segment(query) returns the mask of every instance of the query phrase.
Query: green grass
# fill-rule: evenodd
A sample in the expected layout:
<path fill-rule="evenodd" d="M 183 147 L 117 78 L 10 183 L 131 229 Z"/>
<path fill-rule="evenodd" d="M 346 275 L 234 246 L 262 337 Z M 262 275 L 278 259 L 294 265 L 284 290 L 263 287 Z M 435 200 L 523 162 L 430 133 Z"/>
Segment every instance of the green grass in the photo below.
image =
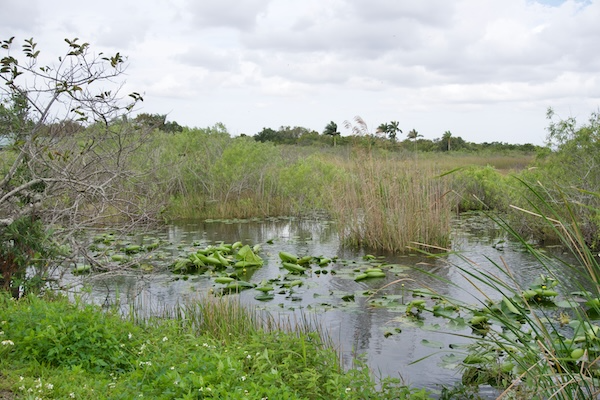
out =
<path fill-rule="evenodd" d="M 165 310 L 164 317 L 148 319 L 132 317 L 125 319 L 112 312 L 105 312 L 93 306 L 69 302 L 64 298 L 45 300 L 31 296 L 17 301 L 1 294 L 0 299 L 0 329 L 2 341 L 0 347 L 0 393 L 8 398 L 81 399 L 129 399 L 142 397 L 156 399 L 267 399 L 428 399 L 426 391 L 405 387 L 398 380 L 385 379 L 379 388 L 365 366 L 346 371 L 342 369 L 338 355 L 319 331 L 312 331 L 304 324 L 277 323 L 274 319 L 222 299 L 212 301 L 205 299 L 174 310 Z"/>

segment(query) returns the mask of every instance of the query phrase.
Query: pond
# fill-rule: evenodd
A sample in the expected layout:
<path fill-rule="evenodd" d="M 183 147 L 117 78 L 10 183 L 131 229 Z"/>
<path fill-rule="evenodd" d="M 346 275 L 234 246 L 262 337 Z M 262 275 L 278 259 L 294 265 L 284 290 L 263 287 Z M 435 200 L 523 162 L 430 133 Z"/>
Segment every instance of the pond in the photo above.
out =
<path fill-rule="evenodd" d="M 496 272 L 495 264 L 509 267 L 516 281 L 527 287 L 534 278 L 545 272 L 534 257 L 524 251 L 518 243 L 511 242 L 489 218 L 478 214 L 464 214 L 453 222 L 452 252 L 438 258 L 427 257 L 418 253 L 406 255 L 371 254 L 342 247 L 332 222 L 323 218 L 287 218 L 235 221 L 199 221 L 173 224 L 151 234 L 166 244 L 161 251 L 146 260 L 141 269 L 155 265 L 155 271 L 89 275 L 83 280 L 88 284 L 90 300 L 100 304 L 120 304 L 126 313 L 131 303 L 151 314 L 192 299 L 218 292 L 221 286 L 209 275 L 178 275 L 157 267 L 202 247 L 239 241 L 252 246 L 260 244 L 259 256 L 265 261 L 263 267 L 238 271 L 242 280 L 256 283 L 269 282 L 275 286 L 272 298 L 266 301 L 257 300 L 258 291 L 252 289 L 229 295 L 239 297 L 240 301 L 269 311 L 273 315 L 304 317 L 326 329 L 342 354 L 344 364 L 350 368 L 358 356 L 379 376 L 399 377 L 411 385 L 439 390 L 441 385 L 451 386 L 461 379 L 459 371 L 443 361 L 443 356 L 452 353 L 451 344 L 463 343 L 467 340 L 442 327 L 443 321 L 427 318 L 418 325 L 405 318 L 406 303 L 411 301 L 413 289 L 424 288 L 474 304 L 481 295 L 465 278 L 456 265 Z M 292 276 L 283 267 L 278 254 L 283 251 L 303 256 L 334 258 L 330 264 L 310 267 L 306 274 Z M 367 268 L 381 263 L 386 277 L 356 281 L 357 274 Z M 81 276 L 67 275 L 67 279 L 75 283 Z M 302 281 L 301 285 L 288 287 L 291 280 Z M 149 238 L 137 237 L 128 239 L 140 243 Z M 563 271 L 565 282 L 574 280 Z"/>

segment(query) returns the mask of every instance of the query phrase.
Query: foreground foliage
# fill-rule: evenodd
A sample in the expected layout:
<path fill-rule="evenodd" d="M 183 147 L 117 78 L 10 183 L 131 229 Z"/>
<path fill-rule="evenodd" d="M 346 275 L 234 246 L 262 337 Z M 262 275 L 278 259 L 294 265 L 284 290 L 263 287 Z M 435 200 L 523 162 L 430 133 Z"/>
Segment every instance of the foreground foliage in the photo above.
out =
<path fill-rule="evenodd" d="M 491 216 L 510 238 L 535 257 L 547 273 L 532 280 L 525 286 L 516 280 L 512 271 L 520 267 L 507 265 L 502 261 L 489 260 L 493 268 L 487 271 L 481 265 L 458 254 L 460 261 L 451 264 L 462 276 L 470 287 L 461 287 L 452 282 L 448 282 L 476 299 L 476 304 L 467 304 L 441 294 L 422 291 L 415 294 L 420 298 L 413 301 L 417 316 L 426 314 L 447 319 L 449 328 L 458 329 L 471 328 L 471 333 L 460 332 L 458 336 L 472 339 L 467 345 L 457 346 L 444 357 L 447 363 L 458 363 L 462 370 L 462 384 L 476 389 L 481 385 L 491 385 L 516 398 L 539 399 L 582 399 L 595 398 L 600 392 L 600 369 L 598 363 L 600 359 L 600 266 L 597 255 L 592 252 L 569 202 L 564 202 L 560 208 L 545 201 L 540 187 L 521 182 L 531 195 L 537 197 L 542 207 L 518 211 L 535 217 L 558 237 L 567 254 L 571 257 L 570 261 L 550 256 L 539 250 L 513 228 L 507 220 L 497 216 Z M 563 282 L 555 275 L 560 269 L 567 270 L 572 282 Z"/>
<path fill-rule="evenodd" d="M 69 302 L 65 297 L 47 301 L 32 296 L 17 301 L 2 294 L 0 298 L 0 329 L 2 341 L 0 347 L 0 390 L 11 391 L 16 398 L 79 398 L 98 399 L 147 397 L 157 399 L 194 399 L 207 398 L 230 399 L 248 398 L 257 399 L 423 399 L 428 398 L 425 390 L 414 390 L 399 384 L 397 380 L 385 379 L 379 391 L 367 368 L 342 371 L 337 355 L 318 332 L 311 332 L 301 327 L 290 328 L 230 302 L 201 302 L 172 311 L 171 318 L 159 318 L 142 321 L 126 320 L 112 312 L 104 312 L 93 306 Z"/>

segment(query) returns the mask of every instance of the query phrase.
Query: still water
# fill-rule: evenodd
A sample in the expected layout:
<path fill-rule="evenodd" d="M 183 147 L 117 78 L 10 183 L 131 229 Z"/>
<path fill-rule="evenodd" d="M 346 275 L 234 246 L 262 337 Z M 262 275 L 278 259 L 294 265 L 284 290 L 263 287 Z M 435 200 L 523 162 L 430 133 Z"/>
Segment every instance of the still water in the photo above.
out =
<path fill-rule="evenodd" d="M 437 390 L 442 385 L 450 386 L 461 379 L 459 371 L 441 363 L 441 357 L 450 353 L 461 354 L 448 346 L 467 341 L 444 327 L 444 321 L 438 318 L 425 321 L 425 329 L 411 325 L 402 318 L 405 309 L 398 306 L 410 301 L 412 289 L 425 288 L 474 304 L 482 298 L 456 266 L 502 274 L 501 270 L 509 269 L 518 283 L 526 286 L 545 271 L 534 257 L 524 251 L 519 244 L 508 240 L 504 232 L 484 215 L 462 215 L 453 222 L 452 251 L 435 259 L 417 253 L 406 255 L 372 254 L 388 265 L 385 278 L 354 282 L 357 269 L 361 268 L 365 251 L 352 250 L 342 247 L 332 222 L 325 219 L 274 219 L 250 221 L 205 221 L 174 224 L 152 234 L 168 243 L 167 249 L 173 257 L 194 250 L 193 246 L 241 241 L 250 245 L 261 244 L 260 256 L 266 261 L 263 267 L 246 271 L 244 279 L 253 282 L 281 279 L 288 273 L 282 267 L 277 253 L 284 251 L 296 254 L 337 258 L 335 262 L 315 274 L 315 267 L 303 280 L 303 285 L 292 289 L 275 291 L 275 297 L 268 301 L 254 300 L 257 292 L 253 289 L 229 296 L 238 296 L 243 303 L 253 305 L 278 316 L 303 316 L 325 328 L 338 347 L 346 366 L 350 367 L 358 357 L 368 365 L 376 376 L 401 377 L 407 384 Z M 186 301 L 205 296 L 218 287 L 211 277 L 190 275 L 186 280 L 167 271 L 125 274 L 109 274 L 86 278 L 91 286 L 90 299 L 99 304 L 121 304 L 125 313 L 131 303 L 149 313 L 158 312 Z M 564 270 L 564 282 L 572 282 L 573 290 L 579 290 L 576 279 Z"/>

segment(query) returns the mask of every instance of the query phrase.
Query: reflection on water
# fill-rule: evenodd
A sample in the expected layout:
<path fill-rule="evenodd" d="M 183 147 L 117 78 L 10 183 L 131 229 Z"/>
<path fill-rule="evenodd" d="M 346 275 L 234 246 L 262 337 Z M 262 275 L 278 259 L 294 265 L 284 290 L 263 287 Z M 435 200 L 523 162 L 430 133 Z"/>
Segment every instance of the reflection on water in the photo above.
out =
<path fill-rule="evenodd" d="M 440 258 L 431 258 L 420 255 L 383 255 L 387 263 L 397 264 L 396 274 L 389 273 L 386 279 L 354 282 L 353 268 L 358 267 L 365 252 L 342 248 L 332 223 L 325 220 L 293 219 L 235 222 L 193 222 L 170 225 L 157 235 L 172 245 L 173 255 L 195 242 L 205 245 L 223 241 L 231 243 L 239 240 L 251 244 L 262 244 L 263 267 L 248 272 L 244 279 L 256 282 L 277 278 L 287 274 L 280 267 L 278 252 L 285 251 L 297 254 L 340 258 L 327 274 L 313 274 L 307 277 L 303 286 L 279 293 L 270 302 L 260 302 L 254 299 L 255 291 L 249 290 L 238 295 L 242 302 L 266 309 L 273 314 L 285 316 L 297 313 L 311 314 L 311 318 L 325 328 L 338 346 L 346 366 L 351 366 L 358 355 L 370 366 L 376 375 L 398 377 L 418 387 L 439 388 L 440 384 L 451 385 L 460 378 L 458 371 L 442 368 L 439 357 L 451 351 L 449 345 L 467 340 L 445 332 L 423 329 L 396 322 L 403 313 L 392 306 L 372 307 L 369 303 L 371 292 L 399 279 L 404 279 L 376 293 L 379 299 L 382 295 L 396 299 L 396 305 L 404 299 L 410 301 L 409 289 L 426 288 L 475 304 L 482 295 L 470 285 L 458 265 L 475 270 L 482 270 L 502 276 L 508 269 L 519 285 L 527 286 L 539 275 L 546 272 L 535 258 L 524 252 L 518 244 L 507 240 L 504 233 L 487 218 L 477 215 L 465 215 L 455 221 L 452 250 Z M 99 276 L 93 279 L 91 297 L 97 304 L 114 303 L 118 297 L 126 312 L 129 304 L 142 305 L 148 313 L 158 312 L 187 300 L 205 296 L 213 285 L 212 278 L 192 275 L 188 280 L 176 279 L 169 273 L 149 273 L 144 275 Z M 577 278 L 565 267 L 560 273 L 571 290 L 580 290 Z M 439 347 L 423 346 L 423 338 Z M 429 327 L 443 321 L 427 321 Z"/>

